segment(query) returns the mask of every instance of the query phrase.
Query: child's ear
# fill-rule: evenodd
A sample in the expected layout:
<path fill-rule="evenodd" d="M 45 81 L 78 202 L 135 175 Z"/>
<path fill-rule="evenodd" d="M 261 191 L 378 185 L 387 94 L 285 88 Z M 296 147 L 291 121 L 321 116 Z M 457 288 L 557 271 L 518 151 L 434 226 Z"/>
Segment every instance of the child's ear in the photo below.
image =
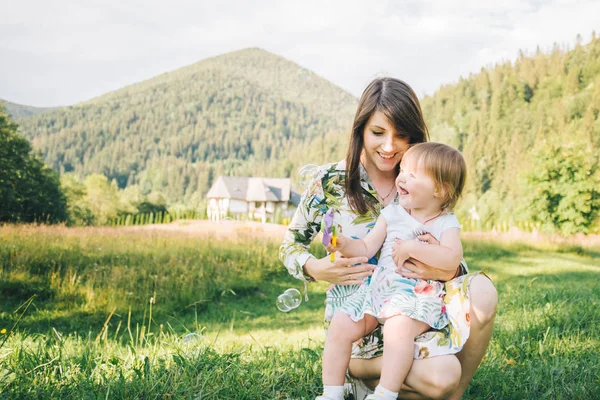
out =
<path fill-rule="evenodd" d="M 445 196 L 446 191 L 444 185 L 436 185 L 436 187 L 434 191 L 434 197 L 441 198 Z"/>
<path fill-rule="evenodd" d="M 446 197 L 449 191 L 449 185 L 445 184 L 440 184 L 442 185 L 436 185 L 436 188 L 434 192 L 434 197 L 441 198 L 442 198 Z"/>

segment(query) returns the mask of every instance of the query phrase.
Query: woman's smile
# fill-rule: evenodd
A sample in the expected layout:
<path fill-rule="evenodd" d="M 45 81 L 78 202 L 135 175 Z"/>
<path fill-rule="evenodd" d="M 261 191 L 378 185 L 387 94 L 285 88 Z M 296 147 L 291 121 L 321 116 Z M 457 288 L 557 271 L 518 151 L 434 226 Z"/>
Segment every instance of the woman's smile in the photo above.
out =
<path fill-rule="evenodd" d="M 377 152 L 381 158 L 385 161 L 391 161 L 391 162 L 395 161 L 397 153 L 389 154 L 385 154 L 381 152 Z"/>

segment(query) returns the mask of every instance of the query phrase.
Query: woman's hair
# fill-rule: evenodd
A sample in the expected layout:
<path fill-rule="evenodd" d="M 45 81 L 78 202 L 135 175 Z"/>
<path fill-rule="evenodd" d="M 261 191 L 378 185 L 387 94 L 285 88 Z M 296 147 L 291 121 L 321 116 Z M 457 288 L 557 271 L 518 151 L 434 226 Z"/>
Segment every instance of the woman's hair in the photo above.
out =
<path fill-rule="evenodd" d="M 346 158 L 346 165 L 345 188 L 350 208 L 364 215 L 369 209 L 374 210 L 376 203 L 372 201 L 368 203 L 363 194 L 360 182 L 360 159 L 364 144 L 364 130 L 369 119 L 377 111 L 382 112 L 387 118 L 396 131 L 409 135 L 411 144 L 424 142 L 428 141 L 428 130 L 425 123 L 418 98 L 410 86 L 401 80 L 389 77 L 374 79 L 364 91 L 360 99 L 353 124 L 350 142 Z"/>
<path fill-rule="evenodd" d="M 448 212 L 452 210 L 462 193 L 466 179 L 466 163 L 461 153 L 453 147 L 440 143 L 430 142 L 428 143 L 422 143 L 411 146 L 404 155 L 404 161 L 422 166 L 424 171 L 434 182 L 436 191 L 441 194 L 442 201 L 441 210 Z"/>

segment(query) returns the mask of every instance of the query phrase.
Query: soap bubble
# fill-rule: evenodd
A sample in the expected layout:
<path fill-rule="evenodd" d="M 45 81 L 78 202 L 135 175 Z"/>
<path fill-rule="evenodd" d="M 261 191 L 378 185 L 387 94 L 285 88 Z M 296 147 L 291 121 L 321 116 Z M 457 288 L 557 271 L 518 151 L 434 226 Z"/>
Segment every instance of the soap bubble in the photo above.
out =
<path fill-rule="evenodd" d="M 278 310 L 284 312 L 288 312 L 296 308 L 301 304 L 302 298 L 300 291 L 293 288 L 291 288 L 286 290 L 283 294 L 279 295 L 276 301 L 276 306 Z"/>
<path fill-rule="evenodd" d="M 316 177 L 318 170 L 318 165 L 312 164 L 308 164 L 299 168 L 299 184 L 303 189 L 307 189 L 311 181 Z"/>
<path fill-rule="evenodd" d="M 290 305 L 292 301 L 290 297 L 290 296 L 284 293 L 284 294 L 279 295 L 276 301 L 276 306 L 279 311 L 284 312 L 288 312 L 292 309 L 289 307 L 289 303 Z"/>
<path fill-rule="evenodd" d="M 293 309 L 299 307 L 302 301 L 302 296 L 299 290 L 298 290 L 294 288 L 290 288 L 285 291 L 284 294 L 287 294 L 290 298 L 290 300 L 292 304 L 291 308 Z"/>
<path fill-rule="evenodd" d="M 200 334 L 196 333 L 188 333 L 182 338 L 182 342 L 186 344 L 192 344 L 200 341 L 205 338 Z"/>

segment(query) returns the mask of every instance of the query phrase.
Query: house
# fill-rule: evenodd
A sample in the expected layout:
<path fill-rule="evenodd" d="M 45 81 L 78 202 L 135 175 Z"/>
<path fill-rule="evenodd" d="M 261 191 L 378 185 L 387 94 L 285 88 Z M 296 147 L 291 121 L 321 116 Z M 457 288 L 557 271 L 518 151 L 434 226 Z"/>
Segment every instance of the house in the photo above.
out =
<path fill-rule="evenodd" d="M 217 221 L 228 216 L 235 218 L 277 222 L 276 219 L 291 219 L 299 203 L 300 195 L 291 189 L 291 179 L 287 178 L 234 177 L 224 176 L 219 176 L 210 189 L 207 195 L 208 200 L 207 213 L 209 219 Z"/>

